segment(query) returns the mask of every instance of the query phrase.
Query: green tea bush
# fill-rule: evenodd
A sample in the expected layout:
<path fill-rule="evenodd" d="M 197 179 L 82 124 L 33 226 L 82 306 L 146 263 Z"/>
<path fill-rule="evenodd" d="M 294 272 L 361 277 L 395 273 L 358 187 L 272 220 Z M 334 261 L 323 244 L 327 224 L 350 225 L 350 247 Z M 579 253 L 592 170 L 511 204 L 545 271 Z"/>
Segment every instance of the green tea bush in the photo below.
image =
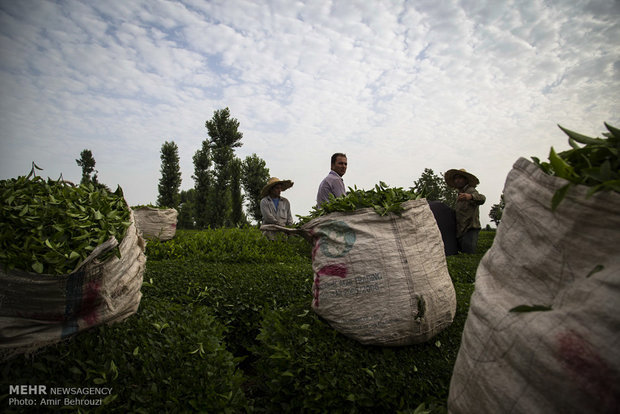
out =
<path fill-rule="evenodd" d="M 361 413 L 366 412 L 412 412 L 423 403 L 439 412 L 444 409 L 452 369 L 458 350 L 470 298 L 474 287 L 470 284 L 457 284 L 457 315 L 452 325 L 428 342 L 410 346 L 393 348 L 365 346 L 338 333 L 308 308 L 306 303 L 300 302 L 284 308 L 265 311 L 257 345 L 252 349 L 257 358 L 255 364 L 258 388 L 254 393 L 267 398 L 256 398 L 255 405 L 265 412 L 295 412 L 318 413 L 324 412 L 327 406 L 331 412 Z"/>
<path fill-rule="evenodd" d="M 189 259 L 210 262 L 233 263 L 271 263 L 299 261 L 306 261 L 310 256 L 310 245 L 300 237 L 282 237 L 275 241 L 271 241 L 264 237 L 259 229 L 248 227 L 246 228 L 221 228 L 202 231 L 182 230 L 177 231 L 175 238 L 167 241 L 151 240 L 147 243 L 146 253 L 148 260 L 176 260 Z"/>
<path fill-rule="evenodd" d="M 287 306 L 294 300 L 305 299 L 309 305 L 312 298 L 312 269 L 309 262 L 300 264 L 277 263 L 255 264 L 225 264 L 196 261 L 165 261 L 149 262 L 145 276 L 145 286 L 143 290 L 151 297 L 187 305 L 199 304 L 209 306 L 217 318 L 227 329 L 227 341 L 231 350 L 236 354 L 243 353 L 253 343 L 258 331 L 261 311 Z"/>
<path fill-rule="evenodd" d="M 490 248 L 493 242 L 496 232 L 495 230 L 491 231 L 482 230 L 479 234 L 477 248 L 476 253 L 482 255 Z"/>
<path fill-rule="evenodd" d="M 139 312 L 123 323 L 105 326 L 82 333 L 71 340 L 48 348 L 30 357 L 21 357 L 10 361 L 2 367 L 2 377 L 12 384 L 44 384 L 48 387 L 110 387 L 114 390 L 101 407 L 80 407 L 89 412 L 147 413 L 158 412 L 238 412 L 247 404 L 241 386 L 245 378 L 236 368 L 238 362 L 227 349 L 223 337 L 223 328 L 207 308 L 200 306 L 188 307 L 156 300 L 146 300 L 142 303 Z M 7 407 L 8 395 L 0 395 L 0 405 Z M 50 408 L 59 411 L 63 409 L 61 405 Z M 9 390 L 2 388 L 3 394 Z"/>
<path fill-rule="evenodd" d="M 113 392 L 102 407 L 82 407 L 81 412 L 212 412 L 216 413 L 345 412 L 349 413 L 378 412 L 408 413 L 419 412 L 421 407 L 438 414 L 445 413 L 449 383 L 474 287 L 473 280 L 482 251 L 475 255 L 459 255 L 448 258 L 457 297 L 457 311 L 453 323 L 429 342 L 406 347 L 388 348 L 365 346 L 341 335 L 310 309 L 313 276 L 308 243 L 303 239 L 291 238 L 267 244 L 264 251 L 271 259 L 257 258 L 236 245 L 240 263 L 218 261 L 216 255 L 229 247 L 235 238 L 244 239 L 239 232 L 248 231 L 247 239 L 256 246 L 263 246 L 255 230 L 229 229 L 182 233 L 178 242 L 153 243 L 162 257 L 174 257 L 164 248 L 208 241 L 217 249 L 204 257 L 197 249 L 190 254 L 179 253 L 176 258 L 148 259 L 142 290 L 143 296 L 138 312 L 122 323 L 92 328 L 62 343 L 44 348 L 32 356 L 19 356 L 1 366 L 0 406 L 4 412 L 17 412 L 21 408 L 8 406 L 8 384 L 44 384 L 50 387 L 113 387 Z M 479 249 L 491 244 L 495 232 L 481 232 Z M 56 411 L 76 411 L 72 408 L 56 407 Z"/>
<path fill-rule="evenodd" d="M 478 264 L 486 252 L 492 245 L 496 231 L 481 231 L 479 235 L 477 249 L 475 254 L 465 254 L 461 253 L 457 255 L 446 256 L 447 266 L 453 283 L 474 283 Z"/>

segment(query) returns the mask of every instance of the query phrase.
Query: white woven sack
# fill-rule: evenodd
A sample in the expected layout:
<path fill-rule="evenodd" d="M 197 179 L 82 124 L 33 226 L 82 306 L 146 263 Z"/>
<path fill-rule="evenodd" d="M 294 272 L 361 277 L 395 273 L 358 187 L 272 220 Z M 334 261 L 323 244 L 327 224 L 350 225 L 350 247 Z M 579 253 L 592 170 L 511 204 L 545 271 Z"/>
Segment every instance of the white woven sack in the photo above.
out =
<path fill-rule="evenodd" d="M 144 253 L 144 241 L 138 234 L 132 218 L 131 223 L 119 247 L 121 255 L 120 259 L 113 255 L 101 263 L 97 258 L 120 244 L 114 237 L 96 248 L 73 273 L 61 275 L 38 274 L 16 270 L 6 271 L 0 269 L 0 362 L 17 355 L 34 351 L 41 347 L 58 342 L 84 330 L 103 324 L 122 321 L 137 311 L 141 298 L 141 289 L 146 260 Z"/>
<path fill-rule="evenodd" d="M 312 264 L 314 273 L 312 309 L 339 332 L 364 344 L 388 346 L 401 346 L 427 341 L 452 323 L 456 310 L 456 296 L 447 268 L 442 239 L 435 220 L 426 200 L 414 200 L 403 203 L 404 210 L 401 216 L 391 214 L 381 217 L 371 207 L 345 213 L 333 213 L 310 221 L 301 228 L 315 240 Z"/>
<path fill-rule="evenodd" d="M 507 176 L 504 192 L 506 206 L 493 245 L 482 259 L 477 271 L 474 291 L 450 385 L 448 405 L 449 412 L 455 414 L 494 413 L 620 413 L 620 193 L 600 192 L 586 199 L 589 187 L 579 186 L 572 188 L 554 213 L 550 209 L 552 195 L 567 181 L 546 174 L 535 165 L 521 157 Z M 520 305 L 552 307 L 547 311 L 509 312 Z"/>
<path fill-rule="evenodd" d="M 163 241 L 173 239 L 176 233 L 176 229 L 178 212 L 176 209 L 162 209 L 150 207 L 141 207 L 133 210 L 135 217 L 137 226 L 141 236 L 147 239 L 158 239 Z"/>

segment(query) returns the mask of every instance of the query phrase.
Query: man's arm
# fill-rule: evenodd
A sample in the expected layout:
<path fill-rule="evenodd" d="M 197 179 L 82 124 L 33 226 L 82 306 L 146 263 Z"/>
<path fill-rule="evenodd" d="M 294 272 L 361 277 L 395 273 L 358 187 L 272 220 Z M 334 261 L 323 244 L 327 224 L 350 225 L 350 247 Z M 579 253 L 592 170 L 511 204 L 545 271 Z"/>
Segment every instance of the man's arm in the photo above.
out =
<path fill-rule="evenodd" d="M 486 197 L 482 194 L 480 194 L 477 190 L 473 189 L 472 189 L 471 193 L 470 193 L 472 197 L 472 201 L 477 204 L 480 205 L 484 204 L 486 200 Z"/>
<path fill-rule="evenodd" d="M 331 194 L 332 193 L 331 188 L 327 179 L 324 179 L 321 183 L 318 190 L 317 195 L 317 205 L 319 206 L 328 201 L 329 199 L 329 194 Z"/>

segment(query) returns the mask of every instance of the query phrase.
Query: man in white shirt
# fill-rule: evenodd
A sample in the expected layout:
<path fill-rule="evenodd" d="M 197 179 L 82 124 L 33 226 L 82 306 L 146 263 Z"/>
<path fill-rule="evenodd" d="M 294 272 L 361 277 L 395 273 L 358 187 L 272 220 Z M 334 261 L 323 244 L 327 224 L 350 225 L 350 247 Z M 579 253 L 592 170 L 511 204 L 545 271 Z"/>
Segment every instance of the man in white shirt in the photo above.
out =
<path fill-rule="evenodd" d="M 346 173 L 347 167 L 347 158 L 345 153 L 334 153 L 331 158 L 331 169 L 328 175 L 322 181 L 319 187 L 317 195 L 317 205 L 320 206 L 329 200 L 329 195 L 333 194 L 335 198 L 347 194 L 342 176 Z"/>

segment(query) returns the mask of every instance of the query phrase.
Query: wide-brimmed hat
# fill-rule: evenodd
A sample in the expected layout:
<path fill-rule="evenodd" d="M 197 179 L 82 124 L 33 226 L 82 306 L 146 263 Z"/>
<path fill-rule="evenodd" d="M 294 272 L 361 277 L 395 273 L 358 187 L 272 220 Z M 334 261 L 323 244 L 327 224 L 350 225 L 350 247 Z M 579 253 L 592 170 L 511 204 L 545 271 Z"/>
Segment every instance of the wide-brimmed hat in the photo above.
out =
<path fill-rule="evenodd" d="M 454 183 L 454 179 L 455 175 L 460 175 L 467 178 L 469 185 L 473 187 L 478 186 L 479 182 L 478 178 L 464 169 L 449 169 L 444 175 L 445 180 L 448 186 L 455 188 L 457 188 Z"/>
<path fill-rule="evenodd" d="M 293 186 L 294 183 L 290 180 L 281 180 L 276 177 L 271 177 L 263 188 L 261 192 L 261 197 L 264 197 L 268 195 L 272 187 L 277 184 L 281 184 L 282 186 L 282 191 L 284 191 L 289 188 Z"/>

